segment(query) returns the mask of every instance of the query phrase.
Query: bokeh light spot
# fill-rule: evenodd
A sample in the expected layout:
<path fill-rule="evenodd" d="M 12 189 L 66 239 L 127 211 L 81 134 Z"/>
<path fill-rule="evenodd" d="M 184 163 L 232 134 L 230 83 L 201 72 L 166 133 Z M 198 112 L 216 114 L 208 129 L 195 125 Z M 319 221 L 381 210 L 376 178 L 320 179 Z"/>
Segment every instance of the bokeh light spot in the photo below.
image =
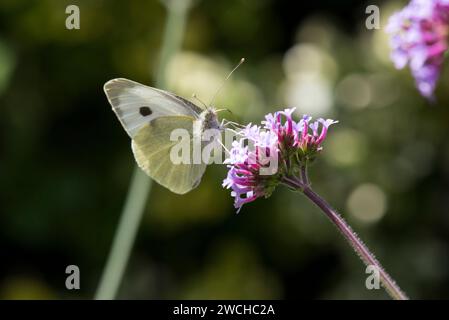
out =
<path fill-rule="evenodd" d="M 352 129 L 339 129 L 328 136 L 326 143 L 324 155 L 329 162 L 334 166 L 345 167 L 356 165 L 363 159 L 366 153 L 366 145 L 364 137 L 360 132 Z"/>
<path fill-rule="evenodd" d="M 354 109 L 359 109 L 367 107 L 371 103 L 372 93 L 370 82 L 363 75 L 355 74 L 351 74 L 344 78 L 338 84 L 336 90 L 336 96 L 337 100 L 345 106 Z"/>
<path fill-rule="evenodd" d="M 350 195 L 347 201 L 347 207 L 350 214 L 358 220 L 365 223 L 373 223 L 379 221 L 385 214 L 387 207 L 387 200 L 384 192 L 378 185 L 367 183 L 358 186 Z"/>

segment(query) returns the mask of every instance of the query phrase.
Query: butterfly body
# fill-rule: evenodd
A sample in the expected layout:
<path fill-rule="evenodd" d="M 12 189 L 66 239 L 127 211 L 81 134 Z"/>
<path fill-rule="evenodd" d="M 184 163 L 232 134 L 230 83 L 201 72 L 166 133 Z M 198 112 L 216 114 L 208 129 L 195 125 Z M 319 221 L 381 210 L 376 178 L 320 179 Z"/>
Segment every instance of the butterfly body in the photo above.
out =
<path fill-rule="evenodd" d="M 214 109 L 213 108 L 209 108 L 205 110 L 200 114 L 201 127 L 201 131 L 203 132 L 208 129 L 214 129 L 221 130 L 222 128 L 218 120 L 217 115 Z"/>
<path fill-rule="evenodd" d="M 109 81 L 104 85 L 104 90 L 114 112 L 117 116 L 123 127 L 132 140 L 132 149 L 137 163 L 141 169 L 161 185 L 178 194 L 186 193 L 196 187 L 199 183 L 206 167 L 205 163 L 184 163 L 174 164 L 170 156 L 170 150 L 179 142 L 171 140 L 171 135 L 174 130 L 182 129 L 189 133 L 191 143 L 195 136 L 204 132 L 209 129 L 221 129 L 215 110 L 209 107 L 201 108 L 188 100 L 163 90 L 146 86 L 130 80 L 118 78 Z M 196 126 L 200 128 L 199 132 L 195 130 Z"/>

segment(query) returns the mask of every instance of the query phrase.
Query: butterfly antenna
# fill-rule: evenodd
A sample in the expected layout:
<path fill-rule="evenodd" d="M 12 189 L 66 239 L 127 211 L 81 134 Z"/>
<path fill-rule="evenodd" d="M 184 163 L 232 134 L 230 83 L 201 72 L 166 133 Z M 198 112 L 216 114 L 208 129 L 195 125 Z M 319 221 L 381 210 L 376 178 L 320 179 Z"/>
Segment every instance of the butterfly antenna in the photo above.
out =
<path fill-rule="evenodd" d="M 224 86 L 226 82 L 230 77 L 233 73 L 245 60 L 245 58 L 242 58 L 239 62 L 234 68 L 227 76 L 218 89 L 212 98 L 209 104 L 211 106 L 218 94 Z"/>
<path fill-rule="evenodd" d="M 207 110 L 207 106 L 202 100 L 201 101 L 195 93 L 194 92 L 192 95 L 192 99 L 193 98 L 203 105 Z"/>

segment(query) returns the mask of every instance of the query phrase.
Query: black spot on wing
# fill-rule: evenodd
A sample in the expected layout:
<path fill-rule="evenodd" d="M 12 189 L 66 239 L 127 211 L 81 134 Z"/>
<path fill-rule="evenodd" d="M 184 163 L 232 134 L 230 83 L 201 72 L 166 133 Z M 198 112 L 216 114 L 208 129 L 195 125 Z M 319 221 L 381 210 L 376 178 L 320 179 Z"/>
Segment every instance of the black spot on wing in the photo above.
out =
<path fill-rule="evenodd" d="M 140 107 L 139 111 L 142 116 L 147 116 L 152 114 L 153 113 L 151 109 L 147 106 L 143 106 L 141 107 Z"/>

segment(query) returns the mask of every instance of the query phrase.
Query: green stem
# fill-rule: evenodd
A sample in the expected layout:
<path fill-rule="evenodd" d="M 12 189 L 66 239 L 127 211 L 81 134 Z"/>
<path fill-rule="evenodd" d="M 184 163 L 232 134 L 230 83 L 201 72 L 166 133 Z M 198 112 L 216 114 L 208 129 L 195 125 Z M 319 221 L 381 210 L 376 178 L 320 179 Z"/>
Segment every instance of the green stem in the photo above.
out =
<path fill-rule="evenodd" d="M 302 166 L 301 164 L 301 177 L 302 181 L 305 186 L 309 186 L 310 184 L 308 176 L 307 163 L 307 159 Z"/>
<path fill-rule="evenodd" d="M 166 0 L 165 2 L 168 13 L 163 39 L 163 43 L 160 54 L 159 66 L 157 72 L 156 86 L 160 88 L 166 88 L 166 68 L 169 62 L 176 53 L 180 50 L 182 43 L 186 21 L 191 2 L 190 0 Z"/>
<path fill-rule="evenodd" d="M 147 197 L 151 188 L 152 180 L 141 170 L 136 165 L 129 188 L 126 200 L 112 245 L 100 282 L 99 286 L 95 295 L 95 299 L 106 300 L 110 300 L 115 298 L 125 271 L 130 254 L 145 207 Z"/>
<path fill-rule="evenodd" d="M 136 165 L 134 172 L 129 188 L 127 196 L 117 229 L 103 273 L 101 277 L 99 285 L 95 294 L 95 299 L 106 300 L 115 299 L 123 277 L 136 236 L 137 232 L 145 207 L 152 183 L 151 179 L 147 176 Z M 181 46 L 188 9 L 190 4 L 190 0 L 172 0 L 167 2 L 167 18 L 160 56 L 159 68 L 157 73 L 156 86 L 163 89 L 166 85 L 165 72 L 167 64 Z"/>

